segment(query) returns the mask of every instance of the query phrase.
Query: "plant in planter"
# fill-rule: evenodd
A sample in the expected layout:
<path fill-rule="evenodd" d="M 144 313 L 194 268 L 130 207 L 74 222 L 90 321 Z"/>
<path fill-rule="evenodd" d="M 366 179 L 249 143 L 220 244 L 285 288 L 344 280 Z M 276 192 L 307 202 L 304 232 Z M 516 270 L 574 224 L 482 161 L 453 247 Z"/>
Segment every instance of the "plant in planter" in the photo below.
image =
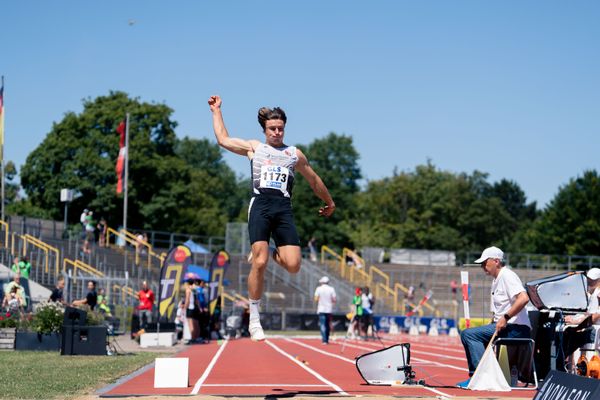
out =
<path fill-rule="evenodd" d="M 0 313 L 0 328 L 15 328 L 20 325 L 19 324 L 19 320 L 18 315 L 14 314 L 9 313 L 11 312 L 7 312 L 5 313 Z"/>
<path fill-rule="evenodd" d="M 34 309 L 34 313 L 30 329 L 40 334 L 47 334 L 60 332 L 63 323 L 64 313 L 64 309 L 62 305 L 56 302 L 47 301 L 38 304 Z"/>
<path fill-rule="evenodd" d="M 5 313 L 0 313 L 0 349 L 14 349 L 15 342 L 16 328 L 19 323 L 19 319 L 17 315 L 7 312 Z"/>
<path fill-rule="evenodd" d="M 34 311 L 33 316 L 29 315 L 22 319 L 16 338 L 15 348 L 18 350 L 60 350 L 60 331 L 63 323 L 64 313 L 64 309 L 60 303 L 52 302 L 43 302 L 34 307 Z"/>

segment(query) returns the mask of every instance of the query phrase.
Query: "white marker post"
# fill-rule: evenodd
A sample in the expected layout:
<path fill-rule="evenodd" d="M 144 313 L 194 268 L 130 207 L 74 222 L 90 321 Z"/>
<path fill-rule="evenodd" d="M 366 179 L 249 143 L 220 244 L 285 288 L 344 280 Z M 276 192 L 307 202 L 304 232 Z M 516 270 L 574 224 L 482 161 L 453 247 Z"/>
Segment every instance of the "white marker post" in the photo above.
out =
<path fill-rule="evenodd" d="M 470 328 L 470 320 L 469 299 L 469 294 L 468 290 L 469 284 L 469 280 L 468 271 L 461 271 L 461 281 L 462 287 L 463 303 L 464 313 L 466 328 Z"/>

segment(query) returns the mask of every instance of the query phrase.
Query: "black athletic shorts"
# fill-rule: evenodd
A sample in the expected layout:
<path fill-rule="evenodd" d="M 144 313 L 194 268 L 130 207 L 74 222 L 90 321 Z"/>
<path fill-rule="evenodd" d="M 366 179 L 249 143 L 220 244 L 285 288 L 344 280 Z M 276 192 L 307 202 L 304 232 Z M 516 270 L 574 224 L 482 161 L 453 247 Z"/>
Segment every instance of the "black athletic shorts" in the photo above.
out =
<path fill-rule="evenodd" d="M 291 199 L 280 196 L 260 195 L 252 198 L 249 209 L 248 226 L 250 243 L 252 244 L 258 241 L 264 241 L 269 242 L 270 238 L 272 237 L 277 247 L 281 246 L 290 245 L 299 246 L 300 242 L 294 221 L 291 203 Z"/>

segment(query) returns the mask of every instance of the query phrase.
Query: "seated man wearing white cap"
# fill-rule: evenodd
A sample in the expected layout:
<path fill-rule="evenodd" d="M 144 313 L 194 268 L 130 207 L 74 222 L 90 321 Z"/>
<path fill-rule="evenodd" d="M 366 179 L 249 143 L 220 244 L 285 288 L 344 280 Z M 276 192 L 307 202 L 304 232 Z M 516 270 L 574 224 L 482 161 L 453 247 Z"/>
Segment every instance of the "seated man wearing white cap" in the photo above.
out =
<path fill-rule="evenodd" d="M 323 276 L 319 281 L 320 285 L 316 289 L 314 295 L 315 302 L 318 304 L 317 311 L 319 318 L 320 330 L 322 338 L 322 343 L 326 345 L 329 342 L 331 319 L 333 308 L 337 300 L 335 289 L 329 285 L 329 279 L 327 276 Z"/>
<path fill-rule="evenodd" d="M 596 328 L 587 326 L 581 329 L 577 326 L 581 324 L 586 318 L 590 317 L 592 325 L 600 325 L 600 311 L 599 307 L 600 285 L 600 268 L 592 268 L 586 272 L 587 280 L 588 304 L 587 313 L 565 316 L 565 323 L 574 327 L 568 328 L 562 333 L 562 337 L 558 337 L 557 356 L 556 366 L 557 370 L 564 371 L 565 363 L 565 358 L 567 358 L 577 349 L 587 343 L 591 343 L 595 342 Z"/>
<path fill-rule="evenodd" d="M 493 277 L 491 289 L 491 310 L 493 314 L 492 324 L 467 329 L 461 332 L 461 340 L 465 349 L 469 370 L 469 376 L 473 375 L 484 353 L 485 349 L 496 331 L 498 337 L 515 338 L 530 338 L 531 327 L 525 306 L 529 303 L 529 298 L 521 281 L 517 274 L 504 266 L 504 253 L 498 247 L 489 247 L 484 250 L 481 257 L 474 262 L 480 264 L 486 274 Z M 460 383 L 456 386 L 467 388 L 470 378 Z"/>

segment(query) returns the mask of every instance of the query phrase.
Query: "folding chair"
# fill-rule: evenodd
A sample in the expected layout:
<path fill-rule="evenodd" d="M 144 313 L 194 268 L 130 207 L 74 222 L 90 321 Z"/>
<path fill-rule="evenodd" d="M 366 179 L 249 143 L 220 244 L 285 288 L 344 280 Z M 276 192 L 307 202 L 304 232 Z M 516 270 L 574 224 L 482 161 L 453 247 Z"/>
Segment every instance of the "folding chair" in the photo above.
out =
<path fill-rule="evenodd" d="M 494 343 L 496 356 L 506 379 L 512 389 L 537 389 L 538 382 L 534 359 L 535 340 L 527 338 L 498 338 Z M 516 368 L 517 375 L 511 379 L 511 372 Z"/>

